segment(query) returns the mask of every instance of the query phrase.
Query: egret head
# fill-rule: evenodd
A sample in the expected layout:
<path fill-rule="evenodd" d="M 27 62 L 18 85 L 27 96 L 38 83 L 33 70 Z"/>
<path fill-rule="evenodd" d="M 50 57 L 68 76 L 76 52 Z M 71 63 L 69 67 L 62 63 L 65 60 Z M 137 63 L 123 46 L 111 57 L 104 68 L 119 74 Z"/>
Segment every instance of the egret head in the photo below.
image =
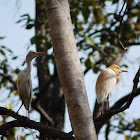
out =
<path fill-rule="evenodd" d="M 108 67 L 108 68 L 112 69 L 114 72 L 118 74 L 122 72 L 128 72 L 128 71 L 121 69 L 118 65 L 114 64 Z"/>
<path fill-rule="evenodd" d="M 33 58 L 41 56 L 45 56 L 47 54 L 44 52 L 39 52 L 29 51 L 26 57 L 26 60 L 27 62 L 32 60 Z"/>

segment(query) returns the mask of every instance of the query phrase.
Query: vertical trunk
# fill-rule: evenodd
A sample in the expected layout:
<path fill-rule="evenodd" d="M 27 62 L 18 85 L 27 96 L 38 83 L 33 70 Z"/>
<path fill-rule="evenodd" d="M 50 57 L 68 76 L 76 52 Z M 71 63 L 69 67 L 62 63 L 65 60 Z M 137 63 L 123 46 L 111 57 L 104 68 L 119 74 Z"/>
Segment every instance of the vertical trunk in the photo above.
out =
<path fill-rule="evenodd" d="M 54 127 L 60 130 L 63 130 L 64 126 L 64 117 L 65 105 L 63 93 L 61 91 L 60 84 L 56 68 L 54 68 L 54 74 L 52 75 L 50 74 L 49 69 L 47 55 L 45 59 L 45 57 L 41 57 L 37 58 L 37 71 L 39 83 L 39 88 L 40 94 L 39 99 L 37 103 L 38 104 L 42 107 L 47 114 L 52 118 L 54 123 Z M 35 31 L 35 39 L 36 47 L 37 51 L 42 52 L 47 52 L 47 47 L 44 42 L 44 40 L 47 41 L 46 38 L 46 28 L 47 28 L 45 24 L 46 20 L 46 16 L 43 9 L 42 8 L 44 5 L 45 4 L 37 1 L 36 2 L 36 12 Z M 42 114 L 41 116 L 41 122 L 44 124 L 48 125 L 52 125 Z M 49 82 L 49 87 L 48 85 Z"/>
<path fill-rule="evenodd" d="M 84 75 L 82 70 L 80 61 L 78 55 L 74 36 L 72 26 L 70 14 L 70 8 L 69 10 L 68 0 L 44 0 L 45 2 L 46 7 L 46 11 L 50 28 L 51 37 L 53 45 L 54 53 L 57 67 L 60 80 L 64 93 L 66 102 L 68 107 L 69 114 L 73 130 L 74 133 L 77 140 L 96 140 L 97 136 L 95 130 L 92 117 L 88 103 L 87 97 L 84 80 Z"/>

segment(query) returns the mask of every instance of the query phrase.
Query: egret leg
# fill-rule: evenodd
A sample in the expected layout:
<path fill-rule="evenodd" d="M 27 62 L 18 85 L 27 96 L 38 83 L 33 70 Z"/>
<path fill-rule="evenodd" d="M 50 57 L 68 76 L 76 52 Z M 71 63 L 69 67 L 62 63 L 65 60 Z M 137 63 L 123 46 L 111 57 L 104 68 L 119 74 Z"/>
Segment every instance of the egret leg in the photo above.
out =
<path fill-rule="evenodd" d="M 102 107 L 101 114 L 104 114 L 104 100 L 102 103 Z"/>
<path fill-rule="evenodd" d="M 30 105 L 28 103 L 28 117 L 30 120 L 29 115 Z"/>
<path fill-rule="evenodd" d="M 107 98 L 107 110 L 109 111 L 110 110 L 109 103 L 109 95 Z"/>
<path fill-rule="evenodd" d="M 30 120 L 29 115 L 29 109 L 28 112 L 28 117 Z"/>
<path fill-rule="evenodd" d="M 24 103 L 22 103 L 17 112 L 15 113 L 18 113 L 21 108 L 23 104 Z"/>

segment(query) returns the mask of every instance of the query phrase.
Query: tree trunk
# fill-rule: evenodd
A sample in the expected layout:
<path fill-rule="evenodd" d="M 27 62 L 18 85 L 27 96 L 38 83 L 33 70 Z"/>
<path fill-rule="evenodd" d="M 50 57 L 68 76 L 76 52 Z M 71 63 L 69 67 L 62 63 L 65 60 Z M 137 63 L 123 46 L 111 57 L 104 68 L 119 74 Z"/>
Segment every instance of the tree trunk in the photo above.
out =
<path fill-rule="evenodd" d="M 74 36 L 72 26 L 69 7 L 68 0 L 44 0 L 46 7 L 46 12 L 47 14 L 51 37 L 53 45 L 54 52 L 56 64 L 58 70 L 58 74 L 60 79 L 61 85 L 63 89 L 68 109 L 72 127 L 74 133 L 77 140 L 97 140 L 97 136 L 95 130 L 92 117 L 87 98 L 87 95 L 85 87 L 84 78 L 84 74 L 82 70 L 80 61 L 78 55 Z"/>

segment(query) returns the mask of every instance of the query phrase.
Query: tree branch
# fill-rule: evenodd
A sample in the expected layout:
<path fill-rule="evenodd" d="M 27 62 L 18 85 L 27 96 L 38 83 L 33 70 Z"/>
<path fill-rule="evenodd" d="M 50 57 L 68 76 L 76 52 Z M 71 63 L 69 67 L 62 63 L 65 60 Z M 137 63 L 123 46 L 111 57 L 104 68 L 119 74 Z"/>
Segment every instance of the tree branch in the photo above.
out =
<path fill-rule="evenodd" d="M 131 93 L 127 95 L 116 102 L 110 109 L 110 110 L 114 110 L 119 108 L 124 105 L 127 101 Z M 101 121 L 96 123 L 95 125 L 96 129 L 97 134 L 98 133 L 102 126 L 106 123 L 108 123 L 106 122 L 110 119 L 109 118 L 105 120 L 103 120 Z M 137 93 L 133 96 L 135 97 L 140 95 L 140 87 L 137 91 Z M 92 117 L 96 116 L 95 117 L 99 115 L 95 113 L 97 112 L 95 111 L 93 115 L 95 115 Z M 101 104 L 96 104 L 95 102 L 95 108 L 96 106 L 96 105 L 100 105 Z M 97 108 L 99 108 L 98 106 Z"/>
<path fill-rule="evenodd" d="M 0 107 L 0 115 L 6 115 L 11 116 L 16 119 L 16 120 L 6 123 L 0 126 L 0 135 L 4 135 L 7 130 L 14 127 L 24 127 L 33 129 L 37 130 L 42 133 L 44 133 L 44 136 L 46 136 L 50 138 L 57 138 L 61 140 L 74 140 L 74 137 L 64 132 L 58 130 L 54 128 L 47 126 L 44 125 L 44 124 L 37 122 L 34 121 L 27 118 L 28 117 L 21 116 L 15 113 L 14 111 L 6 109 L 7 108 Z"/>
<path fill-rule="evenodd" d="M 58 138 L 63 140 L 64 139 L 71 140 L 75 138 L 68 134 L 51 127 L 45 125 L 41 123 L 33 121 L 27 118 L 28 117 L 21 116 L 15 113 L 14 111 L 6 109 L 7 108 L 0 107 L 0 115 L 7 115 L 12 117 L 16 119 L 18 119 L 4 124 L 0 126 L 0 134 L 2 135 L 9 129 L 15 127 L 27 127 L 29 128 L 38 130 L 40 132 L 44 132 L 44 136 L 45 135 L 52 138 Z M 95 124 L 101 121 L 102 120 L 107 120 L 112 117 L 112 116 L 121 112 L 125 110 L 129 107 L 132 102 L 134 97 L 138 96 L 140 94 L 139 92 L 140 88 L 139 90 L 137 90 L 137 86 L 139 81 L 140 73 L 140 67 L 133 81 L 134 83 L 132 93 L 128 95 L 123 98 L 117 102 L 115 104 L 111 109 L 110 111 L 102 115 L 97 118 L 94 118 L 94 120 Z M 116 109 L 114 110 L 113 111 L 112 109 Z M 117 110 L 116 108 L 117 106 Z M 124 107 L 121 107 L 122 106 Z"/>
<path fill-rule="evenodd" d="M 135 42 L 129 43 L 128 41 L 128 46 L 136 45 L 140 45 L 140 42 Z"/>
<path fill-rule="evenodd" d="M 110 131 L 110 121 L 108 121 L 107 126 L 105 132 L 105 136 L 106 140 L 108 140 L 108 136 Z"/>
<path fill-rule="evenodd" d="M 37 105 L 37 108 L 42 115 L 46 118 L 48 122 L 52 124 L 53 122 L 53 120 L 45 111 L 40 105 Z"/>
<path fill-rule="evenodd" d="M 14 85 L 13 86 L 15 89 L 16 91 L 17 87 L 15 81 L 13 81 L 12 77 L 9 75 L 5 73 L 0 73 L 1 76 L 5 78 L 10 82 Z"/>
<path fill-rule="evenodd" d="M 128 6 L 129 0 L 125 0 L 121 9 L 119 13 L 120 23 L 120 25 L 118 33 L 118 41 L 124 50 L 127 51 L 127 47 L 125 43 L 125 45 L 123 45 L 120 39 L 120 32 L 122 25 L 123 19 L 128 10 Z M 127 2 L 127 5 L 124 12 L 122 16 L 121 15 L 123 9 L 126 2 Z M 128 42 L 127 40 L 126 42 Z"/>

